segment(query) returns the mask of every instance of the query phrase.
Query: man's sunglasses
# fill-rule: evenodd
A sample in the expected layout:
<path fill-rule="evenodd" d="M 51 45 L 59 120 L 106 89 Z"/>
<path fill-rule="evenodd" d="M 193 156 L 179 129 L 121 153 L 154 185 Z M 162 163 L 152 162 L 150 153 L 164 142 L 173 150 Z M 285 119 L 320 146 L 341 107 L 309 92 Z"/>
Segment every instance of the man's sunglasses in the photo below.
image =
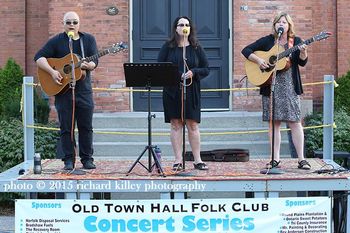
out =
<path fill-rule="evenodd" d="M 65 21 L 65 24 L 68 25 L 76 25 L 80 22 L 76 21 Z"/>

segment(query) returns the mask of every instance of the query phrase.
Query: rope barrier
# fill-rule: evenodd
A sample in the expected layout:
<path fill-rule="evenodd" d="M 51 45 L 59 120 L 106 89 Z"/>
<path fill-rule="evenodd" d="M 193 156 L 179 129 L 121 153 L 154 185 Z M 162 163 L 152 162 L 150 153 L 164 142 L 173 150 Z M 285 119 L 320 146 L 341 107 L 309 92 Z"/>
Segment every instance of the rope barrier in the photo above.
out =
<path fill-rule="evenodd" d="M 270 131 L 267 128 L 263 130 L 242 131 L 238 131 L 216 132 L 201 132 L 202 137 L 203 136 L 213 136 L 228 135 L 249 134 L 250 134 L 266 133 Z M 94 134 L 100 134 L 119 135 L 140 136 L 144 136 L 149 134 L 146 132 L 139 132 L 117 131 L 94 131 Z M 330 127 L 336 128 L 336 124 L 334 123 L 332 124 L 326 124 L 315 126 L 309 126 L 303 127 L 304 130 L 321 128 Z M 33 125 L 29 125 L 26 127 L 35 129 L 46 130 L 57 131 L 61 130 L 59 128 L 49 127 L 37 126 Z M 169 133 L 152 132 L 152 136 L 168 136 L 171 134 Z M 281 131 L 290 131 L 290 129 L 286 128 L 285 129 L 281 129 Z M 78 132 L 77 128 L 74 132 Z"/>
<path fill-rule="evenodd" d="M 214 132 L 201 132 L 201 135 L 206 136 L 232 135 L 243 134 L 250 134 L 265 133 L 269 132 L 268 128 L 263 130 L 241 131 Z M 148 135 L 148 132 L 138 132 L 116 131 L 94 131 L 94 134 L 100 134 L 119 135 L 142 136 Z M 259 87 L 252 87 L 248 88 L 235 88 L 213 89 L 204 89 L 200 91 L 204 92 L 230 91 L 256 90 L 260 89 Z M 93 88 L 93 90 L 100 91 L 112 91 L 133 92 L 146 92 L 149 90 L 137 90 L 126 88 Z M 331 84 L 333 83 L 336 88 L 339 85 L 334 81 L 323 81 L 321 82 L 316 82 L 303 84 L 303 86 L 320 85 L 327 84 Z M 327 127 L 331 127 L 336 128 L 336 124 L 334 123 L 332 124 L 327 124 L 315 126 L 309 126 L 303 127 L 304 130 L 322 128 Z M 30 125 L 27 125 L 28 128 L 32 128 L 42 130 L 46 130 L 59 131 L 59 128 Z M 153 132 L 151 136 L 169 136 L 171 133 L 165 133 Z M 39 86 L 41 84 L 34 83 L 30 83 L 26 85 Z M 22 113 L 23 101 L 23 94 L 22 92 L 21 107 L 21 111 Z M 151 92 L 162 92 L 162 90 L 151 90 Z M 280 131 L 288 131 L 291 129 L 285 128 Z M 75 129 L 75 130 L 76 133 L 79 130 Z"/>
<path fill-rule="evenodd" d="M 232 88 L 212 89 L 202 89 L 201 92 L 215 92 L 234 91 L 238 91 L 255 90 L 259 90 L 259 87 L 247 87 L 245 88 Z M 92 88 L 93 90 L 98 91 L 105 91 L 112 92 L 116 91 L 121 92 L 148 92 L 148 90 L 135 89 L 125 88 Z M 319 82 L 307 83 L 303 84 L 303 86 L 322 85 L 325 84 L 329 84 L 334 83 L 334 87 L 338 87 L 338 85 L 335 80 L 334 82 L 331 81 L 321 81 L 323 82 Z M 29 83 L 31 84 L 26 84 L 29 85 L 36 86 L 40 86 L 40 84 L 36 83 Z M 162 92 L 162 90 L 151 90 L 151 92 Z"/>

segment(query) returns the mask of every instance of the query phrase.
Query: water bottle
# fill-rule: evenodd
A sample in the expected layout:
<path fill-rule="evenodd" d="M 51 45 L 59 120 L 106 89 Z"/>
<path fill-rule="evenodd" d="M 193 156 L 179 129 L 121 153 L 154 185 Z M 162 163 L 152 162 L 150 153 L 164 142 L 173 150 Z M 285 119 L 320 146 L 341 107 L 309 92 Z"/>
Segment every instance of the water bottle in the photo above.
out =
<path fill-rule="evenodd" d="M 34 174 L 41 174 L 42 170 L 41 161 L 41 157 L 40 153 L 35 153 L 34 158 Z"/>
<path fill-rule="evenodd" d="M 161 151 L 159 147 L 157 145 L 155 148 L 155 154 L 159 163 L 160 166 L 161 164 Z"/>

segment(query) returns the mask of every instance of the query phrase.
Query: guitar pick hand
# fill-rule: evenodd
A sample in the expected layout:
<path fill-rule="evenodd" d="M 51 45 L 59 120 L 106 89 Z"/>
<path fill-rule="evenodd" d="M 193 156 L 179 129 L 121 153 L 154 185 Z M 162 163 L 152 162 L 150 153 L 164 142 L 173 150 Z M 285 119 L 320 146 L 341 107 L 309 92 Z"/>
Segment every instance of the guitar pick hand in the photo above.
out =
<path fill-rule="evenodd" d="M 58 85 L 62 85 L 62 81 L 63 77 L 61 75 L 59 71 L 55 70 L 53 70 L 51 74 L 52 78 L 56 84 L 57 83 Z"/>
<path fill-rule="evenodd" d="M 263 70 L 269 68 L 269 66 L 265 60 L 260 58 L 258 60 L 258 64 L 261 70 L 262 69 Z"/>

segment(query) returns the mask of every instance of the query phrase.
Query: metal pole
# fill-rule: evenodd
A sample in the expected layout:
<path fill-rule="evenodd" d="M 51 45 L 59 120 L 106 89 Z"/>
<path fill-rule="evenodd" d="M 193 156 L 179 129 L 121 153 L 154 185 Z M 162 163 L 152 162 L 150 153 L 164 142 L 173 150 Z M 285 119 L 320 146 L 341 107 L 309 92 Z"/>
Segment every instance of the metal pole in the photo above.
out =
<path fill-rule="evenodd" d="M 323 115 L 324 125 L 332 125 L 334 122 L 334 76 L 332 75 L 325 75 L 324 77 L 324 81 L 326 82 L 331 81 L 331 83 L 327 84 L 324 86 Z M 333 127 L 324 127 L 323 130 L 323 159 L 326 159 L 333 160 Z"/>
<path fill-rule="evenodd" d="M 24 143 L 24 162 L 28 161 L 29 160 L 33 160 L 34 154 L 34 128 L 28 128 L 28 125 L 34 125 L 34 103 L 33 98 L 34 94 L 33 87 L 33 77 L 31 76 L 27 76 L 23 77 L 23 84 L 24 82 L 23 89 L 23 121 Z"/>

